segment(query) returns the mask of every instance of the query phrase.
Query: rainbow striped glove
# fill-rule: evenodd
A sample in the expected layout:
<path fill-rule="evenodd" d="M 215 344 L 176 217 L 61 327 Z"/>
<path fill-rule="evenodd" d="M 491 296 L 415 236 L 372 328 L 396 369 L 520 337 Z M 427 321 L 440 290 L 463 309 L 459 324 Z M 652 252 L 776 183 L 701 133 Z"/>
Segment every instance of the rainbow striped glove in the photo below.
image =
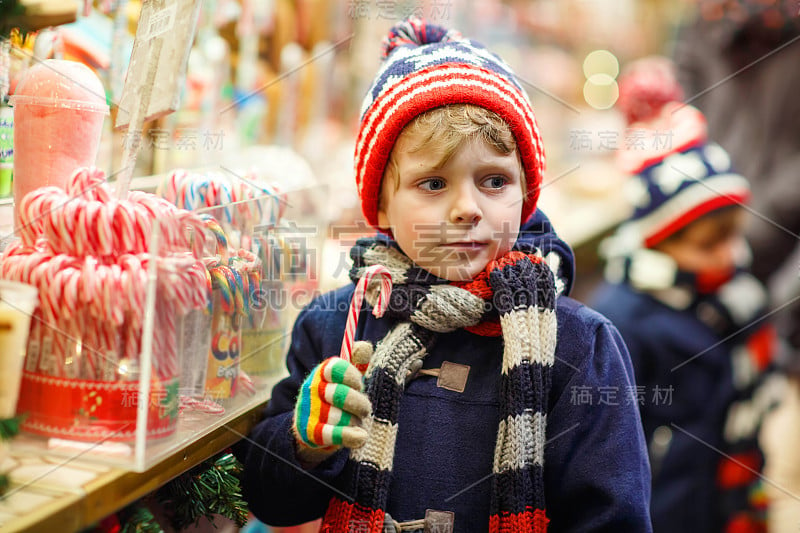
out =
<path fill-rule="evenodd" d="M 371 405 L 369 399 L 363 392 L 363 382 L 361 374 L 354 365 L 338 357 L 330 357 L 315 367 L 302 384 L 296 401 L 293 425 L 293 430 L 299 446 L 298 451 L 307 457 L 311 454 L 303 452 L 332 452 L 343 446 L 350 448 L 357 448 L 363 445 L 367 437 L 367 433 L 361 426 L 361 420 L 371 413 Z"/>

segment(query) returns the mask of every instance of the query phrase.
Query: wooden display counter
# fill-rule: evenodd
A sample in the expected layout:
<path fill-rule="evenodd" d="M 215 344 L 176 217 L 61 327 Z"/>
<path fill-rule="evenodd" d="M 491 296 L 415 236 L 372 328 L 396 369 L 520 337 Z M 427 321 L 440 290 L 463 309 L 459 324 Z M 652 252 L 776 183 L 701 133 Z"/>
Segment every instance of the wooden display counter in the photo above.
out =
<path fill-rule="evenodd" d="M 4 532 L 33 531 L 77 531 L 95 523 L 162 486 L 172 479 L 227 448 L 249 433 L 259 419 L 266 402 L 271 385 L 225 416 L 193 414 L 179 422 L 178 432 L 164 458 L 144 472 L 139 473 L 85 459 L 87 451 L 76 451 L 73 456 L 39 454 L 15 447 L 3 467 L 9 467 L 10 487 L 5 497 L 0 498 L 0 529 Z"/>

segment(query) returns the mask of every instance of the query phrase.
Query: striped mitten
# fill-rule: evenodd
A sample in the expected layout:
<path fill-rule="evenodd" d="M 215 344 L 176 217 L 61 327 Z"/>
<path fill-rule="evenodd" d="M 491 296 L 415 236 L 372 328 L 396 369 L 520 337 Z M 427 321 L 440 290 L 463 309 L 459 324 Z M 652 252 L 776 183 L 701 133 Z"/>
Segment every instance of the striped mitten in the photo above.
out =
<path fill-rule="evenodd" d="M 367 432 L 360 426 L 362 419 L 371 413 L 371 405 L 369 399 L 363 392 L 363 382 L 361 374 L 354 365 L 338 357 L 330 357 L 315 367 L 302 384 L 296 401 L 293 425 L 293 430 L 299 446 L 298 451 L 307 458 L 320 451 L 325 456 L 341 447 L 357 448 L 363 445 L 367 437 Z"/>

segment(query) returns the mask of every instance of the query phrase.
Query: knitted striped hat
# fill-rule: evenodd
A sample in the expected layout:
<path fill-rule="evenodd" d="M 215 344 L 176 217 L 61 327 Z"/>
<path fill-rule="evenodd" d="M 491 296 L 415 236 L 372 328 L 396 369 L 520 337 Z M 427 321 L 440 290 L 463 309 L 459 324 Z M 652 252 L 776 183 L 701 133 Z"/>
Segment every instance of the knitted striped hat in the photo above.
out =
<path fill-rule="evenodd" d="M 381 183 L 389 156 L 402 129 L 417 116 L 434 108 L 450 104 L 472 104 L 494 111 L 508 124 L 515 138 L 526 177 L 527 193 L 522 212 L 522 221 L 526 220 L 535 208 L 544 169 L 544 153 L 541 138 L 530 101 L 509 66 L 479 43 L 463 38 L 459 32 L 428 23 L 414 16 L 392 27 L 384 42 L 384 62 L 362 104 L 360 128 L 355 149 L 355 166 L 356 180 L 366 221 L 377 227 L 377 212 Z"/>
<path fill-rule="evenodd" d="M 683 95 L 675 77 L 673 64 L 666 58 L 650 57 L 632 63 L 620 80 L 620 94 L 618 105 L 628 121 L 627 148 L 618 152 L 619 162 L 623 170 L 633 176 L 628 189 L 634 208 L 632 216 L 620 229 L 633 246 L 652 247 L 703 215 L 722 207 L 745 203 L 749 198 L 750 192 L 748 180 L 733 170 L 730 157 L 724 149 L 707 139 L 706 121 L 700 110 L 680 102 Z"/>

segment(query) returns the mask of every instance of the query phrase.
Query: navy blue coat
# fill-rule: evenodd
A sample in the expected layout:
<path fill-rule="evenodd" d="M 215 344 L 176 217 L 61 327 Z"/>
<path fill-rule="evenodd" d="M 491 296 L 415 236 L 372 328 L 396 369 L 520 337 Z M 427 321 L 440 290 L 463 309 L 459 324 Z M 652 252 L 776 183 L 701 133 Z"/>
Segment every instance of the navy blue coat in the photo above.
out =
<path fill-rule="evenodd" d="M 606 318 L 567 297 L 560 297 L 557 304 L 558 336 L 548 414 L 548 441 L 545 451 L 545 486 L 550 531 L 650 532 L 649 510 L 650 471 L 636 402 L 627 397 L 634 386 L 630 360 L 619 334 Z M 426 509 L 454 511 L 456 532 L 485 532 L 488 526 L 492 463 L 499 417 L 499 390 L 502 341 L 460 330 L 439 336 L 423 367 L 439 368 L 444 360 L 471 366 L 464 393 L 438 388 L 434 377 L 421 375 L 410 382 L 402 399 L 388 512 L 399 522 L 424 517 Z M 289 376 L 275 386 L 264 420 L 234 450 L 244 465 L 243 491 L 252 512 L 271 526 L 297 524 L 320 517 L 340 484 L 338 478 L 349 451 L 343 449 L 312 470 L 306 472 L 295 459 L 291 426 L 295 396 L 303 379 L 322 359 L 339 353 L 353 285 L 323 295 L 301 312 L 295 324 L 287 360 Z M 363 313 L 356 339 L 378 341 L 392 328 L 392 320 Z M 572 259 L 567 246 L 549 236 L 549 249 L 569 252 L 561 271 L 571 277 Z M 616 391 L 616 401 L 609 401 L 608 390 Z"/>
<path fill-rule="evenodd" d="M 721 456 L 712 448 L 723 449 L 723 428 L 728 409 L 736 394 L 733 383 L 730 345 L 721 341 L 720 336 L 698 319 L 693 311 L 679 311 L 623 284 L 604 284 L 595 295 L 591 305 L 610 319 L 620 331 L 630 351 L 637 382 L 643 393 L 643 403 L 640 407 L 646 437 L 652 451 L 653 476 L 652 515 L 655 532 L 720 532 L 723 527 L 721 517 L 714 511 L 719 507 L 716 475 Z"/>

